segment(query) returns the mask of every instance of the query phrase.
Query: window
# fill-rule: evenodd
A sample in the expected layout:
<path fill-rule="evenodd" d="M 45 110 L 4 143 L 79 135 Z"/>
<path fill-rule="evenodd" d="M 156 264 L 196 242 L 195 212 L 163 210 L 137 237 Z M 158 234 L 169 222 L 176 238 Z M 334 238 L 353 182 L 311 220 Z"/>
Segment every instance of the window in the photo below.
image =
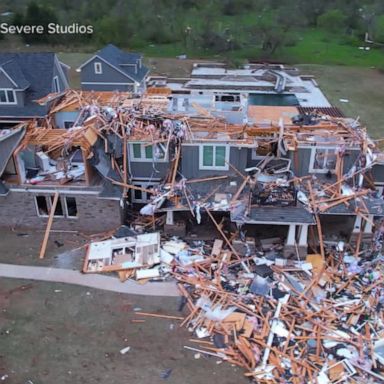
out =
<path fill-rule="evenodd" d="M 71 218 L 77 218 L 78 214 L 76 200 L 74 197 L 65 196 L 58 199 L 54 215 L 54 217 Z M 48 217 L 53 203 L 54 195 L 46 196 L 35 196 L 35 204 L 38 217 Z"/>
<path fill-rule="evenodd" d="M 95 62 L 94 65 L 95 74 L 102 74 L 102 66 L 101 62 Z"/>
<path fill-rule="evenodd" d="M 229 147 L 225 145 L 201 145 L 199 149 L 199 168 L 203 170 L 203 169 L 222 170 L 228 170 L 229 168 L 228 164 L 229 160 Z"/>
<path fill-rule="evenodd" d="M 311 155 L 309 168 L 309 172 L 318 173 L 326 173 L 329 171 L 334 171 L 336 167 L 336 158 L 337 160 L 336 152 L 334 148 L 323 148 L 315 147 L 311 149 Z"/>
<path fill-rule="evenodd" d="M 137 190 L 131 189 L 132 202 L 137 203 L 146 203 L 150 201 L 152 194 L 152 193 L 145 191 L 141 190 Z M 141 182 L 133 182 L 133 185 L 146 189 L 150 190 L 155 186 L 153 185 L 158 183 L 153 183 L 153 182 L 149 184 L 145 182 L 139 183 Z"/>
<path fill-rule="evenodd" d="M 15 93 L 15 91 L 11 89 L 0 89 L 0 104 L 17 104 Z"/>
<path fill-rule="evenodd" d="M 64 215 L 63 209 L 60 197 L 57 202 L 56 209 L 55 207 L 54 217 L 63 217 Z M 54 200 L 54 196 L 50 196 L 51 201 L 50 202 L 50 203 L 51 208 Z"/>
<path fill-rule="evenodd" d="M 48 211 L 48 206 L 46 198 L 46 196 L 36 196 L 35 198 L 35 202 L 37 210 L 37 214 L 41 217 L 48 216 L 49 212 Z"/>
<path fill-rule="evenodd" d="M 64 128 L 67 129 L 72 128 L 74 124 L 74 122 L 72 121 L 65 121 L 64 124 Z"/>
<path fill-rule="evenodd" d="M 55 76 L 53 79 L 54 92 L 60 92 L 60 85 L 59 81 L 58 76 Z"/>
<path fill-rule="evenodd" d="M 78 215 L 76 200 L 74 197 L 65 197 L 65 202 L 67 214 L 67 217 L 72 218 L 77 217 Z"/>
<path fill-rule="evenodd" d="M 161 144 L 152 145 L 145 143 L 130 143 L 130 160 L 132 161 L 153 162 L 151 161 L 160 162 L 166 161 L 166 151 L 165 147 Z"/>

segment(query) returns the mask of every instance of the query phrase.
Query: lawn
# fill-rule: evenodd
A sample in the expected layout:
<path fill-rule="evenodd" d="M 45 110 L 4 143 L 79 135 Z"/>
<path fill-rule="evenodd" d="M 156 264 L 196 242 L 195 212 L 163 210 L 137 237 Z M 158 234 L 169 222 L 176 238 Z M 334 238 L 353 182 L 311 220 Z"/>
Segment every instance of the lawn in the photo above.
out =
<path fill-rule="evenodd" d="M 378 67 L 383 68 L 384 62 L 384 49 L 370 47 L 370 50 L 363 50 L 358 48 L 367 45 L 362 42 L 347 40 L 344 38 L 335 38 L 320 30 L 308 30 L 300 34 L 299 40 L 296 45 L 289 47 L 285 47 L 276 55 L 283 61 L 313 64 L 354 66 L 359 67 Z"/>
<path fill-rule="evenodd" d="M 369 133 L 375 138 L 380 138 L 384 137 L 383 121 L 384 79 L 384 73 L 376 69 L 325 65 L 298 65 L 302 73 L 311 74 L 315 76 L 318 83 L 330 102 L 341 109 L 347 116 L 355 118 L 360 117 L 360 121 L 367 126 Z M 348 103 L 341 102 L 340 99 L 348 99 Z"/>

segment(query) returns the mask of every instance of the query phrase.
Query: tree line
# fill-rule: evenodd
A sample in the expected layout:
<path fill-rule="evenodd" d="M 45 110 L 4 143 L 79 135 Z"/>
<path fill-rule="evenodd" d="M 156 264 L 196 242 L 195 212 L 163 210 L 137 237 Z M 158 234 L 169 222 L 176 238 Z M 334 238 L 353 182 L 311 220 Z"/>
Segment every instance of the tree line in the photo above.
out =
<path fill-rule="evenodd" d="M 179 44 L 186 51 L 208 51 L 212 53 L 222 53 L 246 47 L 259 47 L 266 55 L 272 54 L 282 47 L 295 44 L 300 35 L 300 31 L 310 28 L 319 28 L 328 34 L 361 42 L 367 32 L 371 40 L 384 44 L 384 2 L 379 0 L 213 0 L 63 0 L 59 2 L 52 0 L 30 1 L 26 3 L 5 0 L 9 8 L 14 11 L 13 23 L 18 25 L 25 24 L 49 25 L 48 23 L 92 25 L 94 30 L 92 35 L 71 34 L 58 36 L 45 34 L 23 35 L 25 43 L 69 44 L 83 46 L 92 44 L 98 46 L 111 42 L 122 47 L 138 47 L 150 44 Z"/>

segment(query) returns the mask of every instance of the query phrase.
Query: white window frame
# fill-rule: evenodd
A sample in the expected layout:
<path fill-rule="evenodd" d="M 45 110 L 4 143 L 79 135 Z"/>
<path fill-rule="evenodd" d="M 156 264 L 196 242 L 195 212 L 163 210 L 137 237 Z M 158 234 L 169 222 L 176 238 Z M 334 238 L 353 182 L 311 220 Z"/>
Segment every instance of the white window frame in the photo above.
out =
<path fill-rule="evenodd" d="M 54 195 L 35 194 L 37 195 L 34 195 L 34 201 L 36 212 L 38 217 L 45 218 L 49 217 L 49 213 L 52 207 L 52 199 Z M 54 218 L 59 218 L 74 219 L 74 220 L 78 219 L 79 215 L 75 216 L 69 216 L 68 213 L 67 201 L 67 197 L 74 197 L 72 196 L 62 196 L 64 197 L 59 198 L 61 205 L 63 213 L 63 215 L 54 215 Z M 44 197 L 45 199 L 48 210 L 48 214 L 40 214 L 38 205 L 37 201 L 37 197 Z M 77 212 L 78 214 L 77 202 L 76 200 L 76 206 Z"/>
<path fill-rule="evenodd" d="M 312 147 L 311 148 L 311 153 L 309 167 L 309 172 L 312 173 L 322 173 L 324 174 L 329 172 L 330 171 L 331 173 L 335 173 L 335 169 L 327 169 L 329 168 L 320 169 L 314 168 L 315 163 L 316 159 L 316 151 L 318 150 L 322 150 L 327 151 L 327 154 L 325 158 L 324 157 L 324 162 L 328 161 L 326 160 L 328 156 L 329 151 L 333 152 L 336 156 L 336 148 L 332 147 L 320 146 L 314 146 Z"/>
<path fill-rule="evenodd" d="M 100 62 L 94 62 L 94 70 L 95 74 L 102 74 L 103 72 L 102 67 L 102 63 Z"/>
<path fill-rule="evenodd" d="M 59 93 L 60 91 L 60 84 L 58 76 L 54 76 L 53 81 L 53 85 L 54 91 L 55 93 Z"/>
<path fill-rule="evenodd" d="M 65 218 L 73 220 L 77 220 L 79 216 L 78 206 L 77 202 L 76 197 L 72 196 L 63 196 L 62 201 L 62 205 L 64 212 Z M 68 213 L 67 197 L 68 198 L 74 198 L 75 200 L 77 215 L 75 216 L 70 216 Z M 63 203 L 64 201 L 64 205 Z"/>
<path fill-rule="evenodd" d="M 5 93 L 6 98 L 6 102 L 1 102 L 0 100 L 0 105 L 15 105 L 17 104 L 16 93 L 14 89 L 8 88 L 1 88 L 0 91 L 4 91 Z M 14 101 L 12 102 L 9 101 L 8 96 L 8 92 L 12 92 Z"/>
<path fill-rule="evenodd" d="M 129 145 L 129 158 L 131 162 L 154 162 L 159 163 L 168 161 L 168 154 L 165 147 L 161 144 L 162 143 L 152 145 L 152 144 L 141 142 L 130 142 Z M 152 152 L 154 156 L 155 150 L 155 146 L 161 146 L 164 151 L 165 155 L 163 159 L 147 158 L 146 159 L 145 152 L 145 147 L 147 147 L 148 146 L 152 146 Z M 134 151 L 133 146 L 134 144 L 138 144 L 142 147 L 140 147 L 141 156 L 139 157 L 134 157 Z"/>
<path fill-rule="evenodd" d="M 230 146 L 226 144 L 201 144 L 199 147 L 199 169 L 202 170 L 216 170 L 225 171 L 229 170 L 229 162 L 230 150 Z M 225 165 L 223 166 L 215 166 L 217 165 L 209 166 L 204 166 L 203 158 L 204 154 L 204 147 L 213 147 L 213 164 L 215 164 L 216 160 L 216 147 L 225 147 Z"/>
<path fill-rule="evenodd" d="M 131 188 L 131 198 L 133 203 L 139 203 L 144 204 L 149 202 L 150 200 L 150 194 L 145 191 L 141 191 L 142 197 L 141 199 L 136 199 L 135 196 L 135 190 Z M 150 189 L 154 187 L 160 183 L 156 182 L 149 182 L 133 181 L 132 184 L 139 187 L 146 189 Z"/>

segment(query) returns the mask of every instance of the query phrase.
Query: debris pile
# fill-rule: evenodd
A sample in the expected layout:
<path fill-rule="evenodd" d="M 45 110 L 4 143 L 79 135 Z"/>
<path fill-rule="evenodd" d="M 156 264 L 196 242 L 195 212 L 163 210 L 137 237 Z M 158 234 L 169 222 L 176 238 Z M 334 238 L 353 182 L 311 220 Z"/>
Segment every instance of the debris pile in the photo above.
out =
<path fill-rule="evenodd" d="M 198 347 L 187 348 L 214 356 L 245 368 L 247 374 L 258 382 L 325 383 L 348 382 L 348 378 L 377 380 L 384 381 L 384 356 L 383 352 L 384 336 L 384 297 L 382 256 L 376 253 L 365 259 L 360 259 L 340 250 L 332 249 L 325 260 L 318 254 L 309 255 L 305 261 L 295 261 L 264 256 L 260 253 L 245 259 L 237 259 L 233 253 L 227 250 L 221 250 L 217 239 L 211 254 L 193 255 L 188 263 L 185 249 L 175 260 L 182 259 L 173 270 L 189 313 L 182 323 L 196 334 Z M 242 263 L 247 264 L 247 270 L 243 268 Z"/>

